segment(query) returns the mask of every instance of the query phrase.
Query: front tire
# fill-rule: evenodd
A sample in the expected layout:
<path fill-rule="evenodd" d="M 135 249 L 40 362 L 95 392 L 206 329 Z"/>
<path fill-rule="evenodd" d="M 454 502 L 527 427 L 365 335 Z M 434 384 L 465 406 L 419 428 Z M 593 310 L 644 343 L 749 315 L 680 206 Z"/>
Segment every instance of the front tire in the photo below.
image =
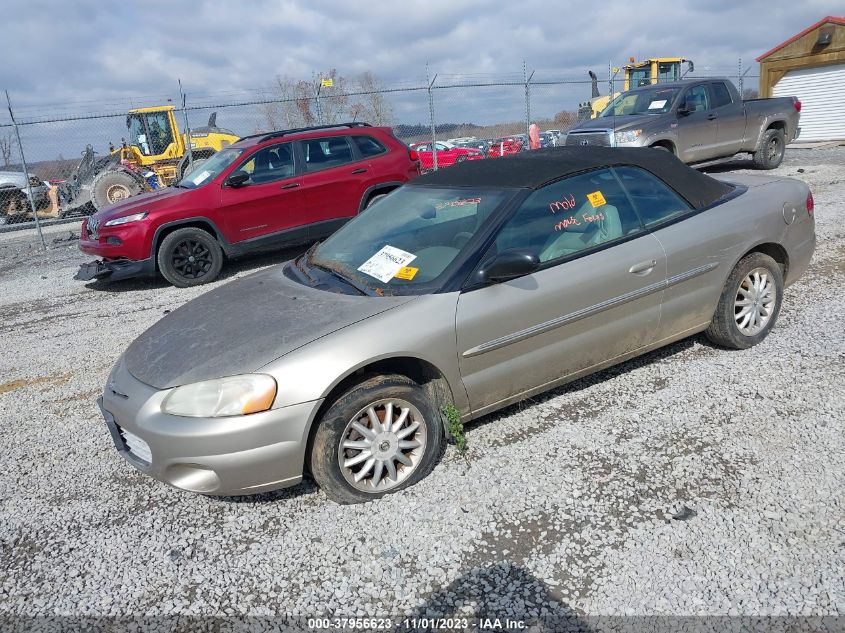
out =
<path fill-rule="evenodd" d="M 773 328 L 780 310 L 783 292 L 783 272 L 776 261 L 763 253 L 756 252 L 748 255 L 739 262 L 731 273 L 726 282 L 712 321 L 705 333 L 711 341 L 724 347 L 735 349 L 747 349 L 761 342 Z"/>
<path fill-rule="evenodd" d="M 126 172 L 114 170 L 101 173 L 92 182 L 91 199 L 97 211 L 101 210 L 111 204 L 116 203 L 138 194 L 142 191 L 142 186 L 135 178 Z"/>
<path fill-rule="evenodd" d="M 211 282 L 219 275 L 223 261 L 223 252 L 215 238 L 205 230 L 193 227 L 186 227 L 174 231 L 166 236 L 158 249 L 157 260 L 158 267 L 162 275 L 168 282 L 177 287 L 191 287 Z"/>
<path fill-rule="evenodd" d="M 422 388 L 403 375 L 374 376 L 354 386 L 336 400 L 317 423 L 310 454 L 310 468 L 316 482 L 332 500 L 342 504 L 362 503 L 411 486 L 429 474 L 438 460 L 444 448 L 443 428 L 439 415 Z"/>
<path fill-rule="evenodd" d="M 760 145 L 753 156 L 753 161 L 756 168 L 768 170 L 777 168 L 781 163 L 783 159 L 785 151 L 785 144 L 784 131 L 777 129 L 769 129 L 764 134 L 761 140 Z"/>

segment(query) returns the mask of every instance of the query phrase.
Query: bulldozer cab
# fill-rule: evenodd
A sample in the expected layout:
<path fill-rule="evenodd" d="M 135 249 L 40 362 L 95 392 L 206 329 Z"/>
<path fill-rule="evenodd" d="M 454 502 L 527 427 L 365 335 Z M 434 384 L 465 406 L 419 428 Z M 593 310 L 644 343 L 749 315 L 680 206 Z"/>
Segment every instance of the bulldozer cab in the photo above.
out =
<path fill-rule="evenodd" d="M 136 150 L 138 162 L 144 165 L 151 165 L 162 160 L 179 158 L 184 152 L 183 140 L 176 124 L 173 105 L 162 107 L 130 110 L 126 120 L 126 124 L 128 132 L 128 145 Z"/>

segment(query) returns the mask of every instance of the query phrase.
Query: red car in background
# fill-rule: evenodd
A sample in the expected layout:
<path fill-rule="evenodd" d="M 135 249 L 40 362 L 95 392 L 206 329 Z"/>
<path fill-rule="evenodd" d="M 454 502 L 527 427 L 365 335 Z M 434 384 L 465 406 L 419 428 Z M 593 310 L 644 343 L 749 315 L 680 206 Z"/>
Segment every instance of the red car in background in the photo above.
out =
<path fill-rule="evenodd" d="M 495 139 L 491 142 L 488 156 L 492 158 L 497 157 L 515 154 L 523 151 L 524 143 L 517 137 L 509 136 Z"/>
<path fill-rule="evenodd" d="M 485 158 L 484 153 L 478 149 L 458 147 L 444 142 L 436 142 L 437 158 L 438 168 L 450 166 L 457 162 L 461 162 L 467 160 L 477 160 Z M 424 143 L 415 143 L 410 146 L 412 150 L 416 151 L 422 166 L 423 170 L 429 170 L 434 168 L 434 153 L 430 142 Z"/>
<path fill-rule="evenodd" d="M 348 123 L 258 134 L 243 138 L 218 152 L 172 186 L 130 198 L 108 206 L 82 222 L 79 249 L 100 259 L 81 266 L 76 278 L 84 281 L 160 275 L 177 287 L 196 286 L 217 278 L 225 259 L 252 252 L 282 248 L 321 240 L 380 198 L 420 174 L 420 164 L 414 154 L 385 127 L 372 127 L 363 123 Z"/>

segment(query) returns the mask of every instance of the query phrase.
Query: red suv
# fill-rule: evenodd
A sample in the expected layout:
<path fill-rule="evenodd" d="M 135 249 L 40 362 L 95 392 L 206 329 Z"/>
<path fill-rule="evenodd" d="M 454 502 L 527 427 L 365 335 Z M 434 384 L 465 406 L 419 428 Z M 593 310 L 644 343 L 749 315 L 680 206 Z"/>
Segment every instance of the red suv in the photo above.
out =
<path fill-rule="evenodd" d="M 83 280 L 161 275 L 174 286 L 185 287 L 210 282 L 220 273 L 224 258 L 316 241 L 327 236 L 379 198 L 420 174 L 421 167 L 416 155 L 385 127 L 372 127 L 361 122 L 258 134 L 246 137 L 220 151 L 173 186 L 131 198 L 97 212 L 82 223 L 80 250 L 102 259 L 81 266 L 75 278 Z"/>

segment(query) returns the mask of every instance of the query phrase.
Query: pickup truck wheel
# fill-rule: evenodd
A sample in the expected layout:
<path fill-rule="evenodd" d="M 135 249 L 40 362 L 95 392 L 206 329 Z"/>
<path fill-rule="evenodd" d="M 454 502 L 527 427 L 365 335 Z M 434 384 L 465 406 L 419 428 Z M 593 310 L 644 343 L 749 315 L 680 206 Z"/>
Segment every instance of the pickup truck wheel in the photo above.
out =
<path fill-rule="evenodd" d="M 780 310 L 783 291 L 783 274 L 780 267 L 774 259 L 762 253 L 751 253 L 738 263 L 727 279 L 712 321 L 706 332 L 707 337 L 716 344 L 732 349 L 746 349 L 762 341 L 768 334 L 774 325 Z"/>
<path fill-rule="evenodd" d="M 193 227 L 186 227 L 172 232 L 165 237 L 158 250 L 157 261 L 160 272 L 168 282 L 177 287 L 189 287 L 211 282 L 219 275 L 223 261 L 223 252 L 215 238 L 206 231 Z"/>
<path fill-rule="evenodd" d="M 331 499 L 342 504 L 365 502 L 416 484 L 433 469 L 444 448 L 443 426 L 440 417 L 421 386 L 399 374 L 372 377 L 354 386 L 336 400 L 317 423 L 310 454 L 310 470 L 316 482 Z"/>
<path fill-rule="evenodd" d="M 776 129 L 769 129 L 763 135 L 760 145 L 754 154 L 753 158 L 755 166 L 760 169 L 775 169 L 780 165 L 783 159 L 785 150 L 784 134 L 782 130 Z"/>

